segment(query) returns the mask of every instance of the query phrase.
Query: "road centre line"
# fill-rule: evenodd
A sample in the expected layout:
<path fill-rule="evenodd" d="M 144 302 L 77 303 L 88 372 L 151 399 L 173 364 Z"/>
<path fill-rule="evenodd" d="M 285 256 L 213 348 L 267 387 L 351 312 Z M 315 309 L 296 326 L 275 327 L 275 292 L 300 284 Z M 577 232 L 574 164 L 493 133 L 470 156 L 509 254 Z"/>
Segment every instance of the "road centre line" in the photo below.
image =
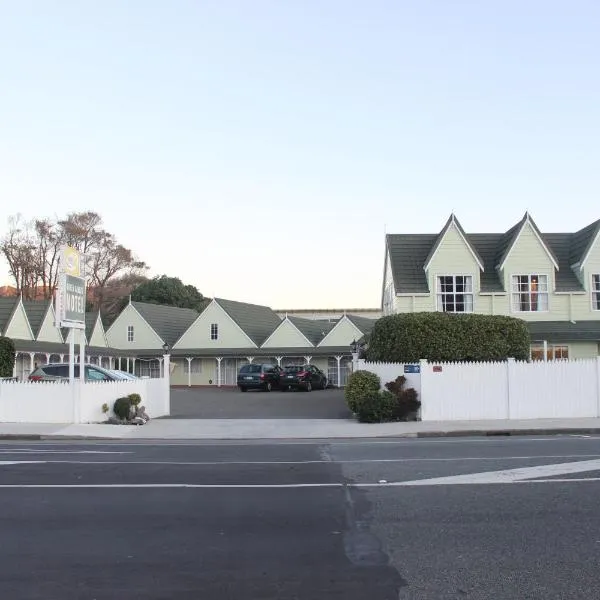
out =
<path fill-rule="evenodd" d="M 403 463 L 420 462 L 444 462 L 477 461 L 531 460 L 546 459 L 593 458 L 600 458 L 600 453 L 591 455 L 544 455 L 522 456 L 493 457 L 411 458 L 385 459 L 359 459 L 288 461 L 159 461 L 128 460 L 120 461 L 111 461 L 99 460 L 95 461 L 73 460 L 10 461 L 0 461 L 0 465 L 7 464 L 70 464 L 93 465 L 162 465 L 185 466 L 238 466 L 257 465 L 268 466 L 281 465 L 326 464 L 330 465 L 341 464 Z"/>

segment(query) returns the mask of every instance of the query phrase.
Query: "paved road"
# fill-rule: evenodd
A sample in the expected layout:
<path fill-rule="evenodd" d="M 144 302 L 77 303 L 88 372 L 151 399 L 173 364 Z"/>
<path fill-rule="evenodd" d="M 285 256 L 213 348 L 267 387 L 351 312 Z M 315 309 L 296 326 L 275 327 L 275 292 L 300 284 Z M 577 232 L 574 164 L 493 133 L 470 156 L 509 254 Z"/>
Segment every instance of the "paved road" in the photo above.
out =
<path fill-rule="evenodd" d="M 567 436 L 552 438 L 504 438 L 266 443 L 47 443 L 17 442 L 0 444 L 0 597 L 14 600 L 247 598 L 252 600 L 341 598 L 345 600 L 534 598 L 545 599 L 600 598 L 600 510 L 600 438 Z"/>
<path fill-rule="evenodd" d="M 346 405 L 341 389 L 315 390 L 309 393 L 301 391 L 286 392 L 276 391 L 268 393 L 261 391 L 250 391 L 242 393 L 236 389 L 190 388 L 192 389 L 172 389 L 171 394 L 171 418 L 226 419 L 348 419 L 353 418 Z"/>

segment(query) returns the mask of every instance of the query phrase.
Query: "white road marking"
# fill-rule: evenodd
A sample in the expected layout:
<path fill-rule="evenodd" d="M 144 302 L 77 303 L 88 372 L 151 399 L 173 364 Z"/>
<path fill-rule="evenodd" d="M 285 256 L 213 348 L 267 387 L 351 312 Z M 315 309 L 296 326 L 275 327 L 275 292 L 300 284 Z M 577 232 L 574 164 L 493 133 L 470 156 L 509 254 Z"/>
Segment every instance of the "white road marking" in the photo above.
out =
<path fill-rule="evenodd" d="M 10 450 L 4 448 L 0 450 L 0 454 L 120 454 L 118 455 L 127 454 L 133 454 L 133 452 L 117 451 L 107 451 L 85 450 L 44 450 L 29 448 Z"/>
<path fill-rule="evenodd" d="M 171 461 L 167 460 L 157 461 L 130 460 L 116 461 L 96 460 L 92 461 L 80 460 L 51 460 L 39 461 L 51 464 L 111 465 L 154 465 L 193 466 L 241 466 L 254 465 L 267 466 L 284 465 L 325 464 L 329 465 L 342 464 L 402 463 L 423 462 L 447 462 L 470 461 L 498 461 L 521 460 L 556 459 L 581 458 L 600 458 L 600 454 L 584 454 L 582 455 L 542 455 L 495 457 L 475 457 L 411 458 L 383 459 L 356 459 L 289 461 Z"/>
<path fill-rule="evenodd" d="M 491 484 L 523 482 L 545 477 L 593 471 L 600 471 L 600 459 L 593 460 L 526 467 L 497 471 L 441 477 L 410 481 L 396 482 L 389 485 L 398 486 L 423 486 L 469 484 Z M 573 481 L 568 479 L 562 481 Z"/>
<path fill-rule="evenodd" d="M 0 461 L 0 466 L 10 466 L 14 465 L 31 464 L 43 464 L 47 461 Z"/>

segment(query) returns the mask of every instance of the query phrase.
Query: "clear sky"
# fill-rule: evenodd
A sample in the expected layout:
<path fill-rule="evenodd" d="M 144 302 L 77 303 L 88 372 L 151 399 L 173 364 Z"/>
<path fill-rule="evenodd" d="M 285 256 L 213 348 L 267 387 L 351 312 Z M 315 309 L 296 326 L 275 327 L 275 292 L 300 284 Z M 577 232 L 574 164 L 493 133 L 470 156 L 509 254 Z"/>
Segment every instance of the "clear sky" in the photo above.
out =
<path fill-rule="evenodd" d="M 0 226 L 16 211 L 29 218 L 89 209 L 102 213 L 106 227 L 152 267 L 151 273 L 179 276 L 205 294 L 284 308 L 379 306 L 383 266 L 384 233 L 438 232 L 453 210 L 467 231 L 506 231 L 529 210 L 542 231 L 574 231 L 600 217 L 600 8 L 599 0 L 437 0 L 161 0 L 17 0 L 0 2 Z M 6 267 L 1 264 L 0 280 L 7 280 Z"/>

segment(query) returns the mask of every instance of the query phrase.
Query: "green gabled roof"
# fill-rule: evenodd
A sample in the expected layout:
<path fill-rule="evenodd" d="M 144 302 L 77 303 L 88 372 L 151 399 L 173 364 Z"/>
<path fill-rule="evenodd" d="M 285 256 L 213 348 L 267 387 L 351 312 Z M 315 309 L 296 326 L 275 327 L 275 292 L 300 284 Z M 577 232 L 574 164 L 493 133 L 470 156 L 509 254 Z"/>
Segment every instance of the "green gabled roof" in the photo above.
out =
<path fill-rule="evenodd" d="M 497 267 L 505 259 L 524 225 L 529 222 L 540 237 L 554 261 L 559 267 L 555 274 L 556 292 L 581 292 L 584 288 L 570 266 L 585 259 L 600 229 L 600 220 L 575 233 L 541 233 L 527 212 L 522 219 L 505 233 L 485 233 L 465 234 L 466 238 L 483 262 L 484 269 L 480 274 L 481 293 L 506 292 Z M 424 267 L 440 235 L 433 234 L 388 234 L 385 239 L 396 293 L 406 293 L 430 294 L 426 273 Z"/>
<path fill-rule="evenodd" d="M 13 296 L 14 297 L 0 297 L 0 332 L 3 336 L 7 326 L 21 298 Z"/>
<path fill-rule="evenodd" d="M 50 300 L 25 300 L 23 303 L 24 309 L 35 339 L 37 339 L 45 317 L 50 308 L 52 301 Z"/>
<path fill-rule="evenodd" d="M 272 309 L 266 306 L 246 303 L 218 298 L 213 299 L 234 321 L 258 347 L 272 334 L 276 327 L 280 325 L 281 319 Z"/>
<path fill-rule="evenodd" d="M 439 247 L 445 235 L 452 225 L 455 226 L 465 241 L 469 249 L 476 260 L 483 269 L 484 263 L 476 248 L 472 245 L 458 220 L 452 213 L 442 230 L 438 235 L 435 242 L 431 248 L 429 253 L 425 261 L 425 266 L 428 264 Z"/>
<path fill-rule="evenodd" d="M 335 326 L 336 322 L 313 319 L 308 319 L 300 317 L 288 316 L 287 318 L 309 341 L 311 343 L 316 346 L 331 330 Z"/>
<path fill-rule="evenodd" d="M 371 332 L 375 324 L 376 319 L 371 319 L 366 317 L 362 317 L 348 314 L 346 316 L 363 334 L 367 334 Z"/>
<path fill-rule="evenodd" d="M 172 346 L 192 324 L 196 320 L 199 315 L 197 310 L 149 303 L 137 302 L 133 301 L 131 304 L 162 340 Z"/>

